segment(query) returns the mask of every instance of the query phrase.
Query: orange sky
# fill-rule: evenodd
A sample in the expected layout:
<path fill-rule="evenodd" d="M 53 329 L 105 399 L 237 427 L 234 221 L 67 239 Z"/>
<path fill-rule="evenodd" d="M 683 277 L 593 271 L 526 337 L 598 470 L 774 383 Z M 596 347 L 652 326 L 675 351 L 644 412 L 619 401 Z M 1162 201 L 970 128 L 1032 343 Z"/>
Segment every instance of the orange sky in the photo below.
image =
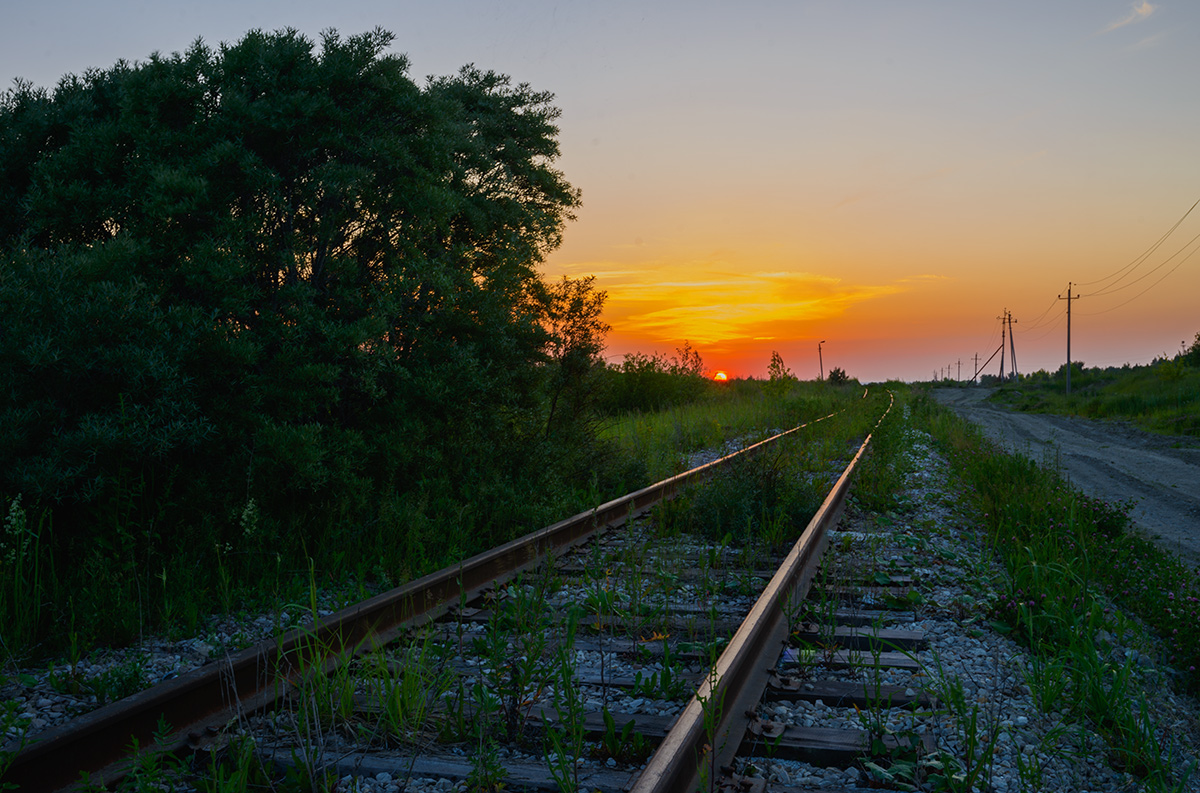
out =
<path fill-rule="evenodd" d="M 852 3 L 759 0 L 572 3 L 545 1 L 289 0 L 82 4 L 65 0 L 7 8 L 0 34 L 0 80 L 53 85 L 62 74 L 184 49 L 199 36 L 211 43 L 238 39 L 250 28 L 294 27 L 314 38 L 331 26 L 348 35 L 381 26 L 396 33 L 395 50 L 409 55 L 413 77 L 450 73 L 470 62 L 555 94 L 560 118 L 561 170 L 583 193 L 583 207 L 544 269 L 549 276 L 594 274 L 608 295 L 609 357 L 634 351 L 670 353 L 689 339 L 712 370 L 763 377 L 773 349 L 801 378 L 818 376 L 817 342 L 824 339 L 824 362 L 863 380 L 925 379 L 996 350 L 1002 310 L 1014 312 L 1019 369 L 1056 368 L 1065 359 L 1065 292 L 1068 282 L 1089 283 L 1073 308 L 1072 356 L 1092 366 L 1147 362 L 1200 332 L 1200 256 L 1186 259 L 1200 230 L 1199 210 L 1122 282 L 1118 277 L 1200 197 L 1199 110 L 1194 83 L 1200 68 L 1200 5 L 1189 0 L 1062 0 L 1056 3 L 862 0 Z"/>
<path fill-rule="evenodd" d="M 823 339 L 824 369 L 834 364 L 863 379 L 929 379 L 935 372 L 972 373 L 974 355 L 986 359 L 999 345 L 1001 312 L 1014 312 L 1018 367 L 1055 369 L 1065 358 L 1065 293 L 1069 282 L 1096 281 L 1135 260 L 1200 197 L 1200 160 L 1193 146 L 1200 113 L 1187 77 L 1200 71 L 1200 17 L 1190 4 L 1069 3 L 984 9 L 948 3 L 755 6 L 762 14 L 710 11 L 670 39 L 671 15 L 646 13 L 637 21 L 669 41 L 664 51 L 631 52 L 632 65 L 617 67 L 610 101 L 598 105 L 559 93 L 564 108 L 562 169 L 584 192 L 584 207 L 549 265 L 552 273 L 595 274 L 608 295 L 609 355 L 615 359 L 632 350 L 669 352 L 688 338 L 713 369 L 761 377 L 774 349 L 801 378 L 818 376 L 817 342 Z M 1200 332 L 1200 258 L 1168 261 L 1200 231 L 1200 210 L 1108 296 L 1095 283 L 1073 307 L 1072 358 L 1093 365 L 1147 362 Z M 1127 283 L 1161 264 L 1160 269 L 1132 286 Z"/>

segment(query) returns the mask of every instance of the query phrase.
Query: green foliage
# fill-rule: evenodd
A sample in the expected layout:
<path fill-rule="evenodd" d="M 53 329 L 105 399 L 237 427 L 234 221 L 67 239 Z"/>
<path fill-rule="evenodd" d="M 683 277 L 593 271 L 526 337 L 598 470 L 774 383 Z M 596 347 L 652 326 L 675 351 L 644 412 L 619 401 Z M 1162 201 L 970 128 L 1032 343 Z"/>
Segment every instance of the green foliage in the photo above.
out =
<path fill-rule="evenodd" d="M 0 539 L 0 621 L 5 627 L 0 643 L 0 649 L 11 651 L 30 644 L 45 627 L 43 623 L 43 602 L 46 594 L 43 570 L 42 536 L 49 531 L 46 511 L 41 511 L 39 519 L 32 525 L 21 499 L 19 495 L 10 502 Z"/>
<path fill-rule="evenodd" d="M 692 403 L 713 392 L 714 384 L 703 376 L 703 362 L 698 352 L 686 340 L 684 346 L 676 350 L 676 356 L 670 358 L 656 353 L 651 355 L 636 353 L 626 354 L 620 365 L 604 368 L 602 375 L 603 388 L 599 405 L 601 412 L 610 415 L 619 415 L 624 413 L 661 411 L 669 407 Z"/>
<path fill-rule="evenodd" d="M 1200 368 L 1200 332 L 1198 332 L 1193 343 L 1182 351 L 1181 358 L 1185 361 L 1187 365 Z"/>
<path fill-rule="evenodd" d="M 579 760 L 582 755 L 586 736 L 584 703 L 582 693 L 576 682 L 576 670 L 574 660 L 575 640 L 579 623 L 579 614 L 576 609 L 568 610 L 567 621 L 563 629 L 564 640 L 555 654 L 555 669 L 553 706 L 558 717 L 556 723 L 549 725 L 545 732 L 547 766 L 559 790 L 570 793 L 579 789 Z"/>
<path fill-rule="evenodd" d="M 781 399 L 771 398 L 765 382 L 753 380 L 736 380 L 711 389 L 707 397 L 692 403 L 653 413 L 627 414 L 606 424 L 601 430 L 601 437 L 612 442 L 620 452 L 620 457 L 630 463 L 626 491 L 667 477 L 692 466 L 684 455 L 698 450 L 718 448 L 731 441 L 745 442 L 762 437 L 764 428 L 787 428 L 828 415 L 848 404 L 847 396 L 814 383 L 798 383 Z"/>
<path fill-rule="evenodd" d="M 1065 708 L 1105 738 L 1110 748 L 1109 763 L 1160 786 L 1171 787 L 1171 772 L 1164 759 L 1171 751 L 1159 745 L 1157 728 L 1144 703 L 1139 673 L 1128 654 L 1122 660 L 1107 649 L 1104 636 L 1121 636 L 1132 642 L 1132 622 L 1112 609 L 1113 602 L 1155 629 L 1166 648 L 1165 661 L 1178 670 L 1185 685 L 1194 691 L 1200 683 L 1200 579 L 1177 559 L 1128 529 L 1127 504 L 1110 504 L 1084 496 L 1027 457 L 1002 454 L 974 428 L 921 400 L 915 409 L 947 447 L 968 497 L 981 519 L 1007 571 L 1007 590 L 992 607 L 993 624 L 1027 644 L 1036 655 L 1026 676 L 1036 702 L 1057 709 Z M 1160 685 L 1157 675 L 1145 684 Z"/>
<path fill-rule="evenodd" d="M 141 747 L 137 738 L 131 739 L 130 754 L 134 760 L 128 772 L 117 787 L 118 791 L 133 793 L 150 793 L 157 791 L 173 789 L 184 781 L 185 764 L 167 748 L 172 734 L 170 726 L 160 717 L 155 730 L 153 743 L 149 746 Z"/>
<path fill-rule="evenodd" d="M 775 539 L 776 546 L 799 535 L 820 504 L 824 489 L 806 473 L 802 457 L 779 450 L 771 450 L 747 459 L 734 461 L 685 495 L 680 519 L 682 527 L 717 540 L 727 535 L 738 538 L 739 543 L 750 543 L 754 538 Z"/>
<path fill-rule="evenodd" d="M 774 396 L 779 396 L 787 392 L 796 381 L 796 377 L 785 365 L 782 358 L 777 351 L 772 351 L 771 357 L 768 367 L 768 391 Z"/>
<path fill-rule="evenodd" d="M 418 86 L 404 57 L 387 53 L 393 36 L 379 29 L 346 39 L 328 31 L 317 44 L 294 31 L 256 32 L 215 49 L 198 42 L 184 52 L 64 77 L 52 91 L 19 82 L 0 97 L 0 199 L 9 210 L 0 219 L 0 364 L 7 381 L 0 403 L 0 495 L 45 518 L 36 569 L 63 571 L 50 589 L 79 592 L 100 576 L 76 605 L 95 638 L 122 640 L 142 627 L 132 602 L 152 600 L 175 612 L 192 610 L 180 591 L 223 590 L 227 604 L 241 596 L 234 583 L 282 556 L 293 564 L 328 547 L 416 572 L 507 538 L 520 526 L 549 521 L 580 506 L 590 471 L 606 472 L 605 450 L 593 438 L 597 359 L 607 327 L 599 318 L 604 299 L 590 278 L 547 285 L 536 268 L 557 245 L 580 196 L 551 165 L 559 153 L 552 96 L 473 66 Z M 249 502 L 256 506 L 252 533 L 241 515 Z M 210 572 L 215 547 L 225 583 Z M 60 595 L 54 607 L 60 617 L 70 608 Z"/>
<path fill-rule="evenodd" d="M 15 700 L 1 700 L 0 705 L 0 780 L 3 779 L 4 774 L 14 761 L 16 757 L 26 744 L 30 719 L 22 713 L 21 704 Z M 13 785 L 0 781 L 0 791 L 13 789 Z"/>
<path fill-rule="evenodd" d="M 777 549 L 795 540 L 819 507 L 829 486 L 848 460 L 847 452 L 861 443 L 870 419 L 877 417 L 883 408 L 878 400 L 853 399 L 841 402 L 842 411 L 747 458 L 738 458 L 719 468 L 703 483 L 688 489 L 670 509 L 672 518 L 680 528 L 716 539 L 729 535 L 739 544 L 761 541 Z M 809 416 L 809 422 L 822 416 Z"/>
<path fill-rule="evenodd" d="M 872 511 L 885 512 L 898 509 L 902 506 L 896 495 L 904 490 L 903 483 L 912 466 L 906 454 L 909 447 L 903 409 L 898 407 L 888 413 L 879 426 L 873 431 L 871 445 L 865 458 L 861 462 L 853 484 L 852 497 L 865 508 Z"/>
<path fill-rule="evenodd" d="M 579 427 L 581 416 L 586 414 L 592 406 L 597 389 L 598 371 L 603 368 L 601 356 L 604 338 L 610 327 L 599 319 L 607 293 L 594 291 L 595 277 L 590 275 L 580 279 L 570 279 L 565 276 L 558 282 L 547 286 L 544 292 L 545 320 L 550 338 L 548 353 L 553 370 L 549 383 L 550 401 L 546 432 L 548 436 L 557 427 Z M 555 415 L 561 398 L 568 411 L 568 422 Z"/>
<path fill-rule="evenodd" d="M 644 762 L 652 752 L 653 748 L 645 736 L 635 730 L 636 722 L 631 719 L 618 728 L 615 719 L 606 706 L 602 710 L 602 717 L 605 729 L 599 741 L 598 754 L 602 757 L 612 757 L 619 761 L 636 764 Z"/>
<path fill-rule="evenodd" d="M 1200 339 L 1170 359 L 1164 356 L 1149 365 L 1100 368 L 1084 368 L 1080 362 L 1072 363 L 1071 394 L 1065 394 L 1065 364 L 1053 376 L 1044 371 L 1035 372 L 1000 388 L 992 398 L 1021 410 L 1076 415 L 1088 418 L 1128 420 L 1151 432 L 1200 437 Z"/>
<path fill-rule="evenodd" d="M 836 386 L 844 385 L 850 381 L 849 377 L 843 369 L 839 367 L 834 367 L 830 369 L 827 380 L 830 384 Z"/>

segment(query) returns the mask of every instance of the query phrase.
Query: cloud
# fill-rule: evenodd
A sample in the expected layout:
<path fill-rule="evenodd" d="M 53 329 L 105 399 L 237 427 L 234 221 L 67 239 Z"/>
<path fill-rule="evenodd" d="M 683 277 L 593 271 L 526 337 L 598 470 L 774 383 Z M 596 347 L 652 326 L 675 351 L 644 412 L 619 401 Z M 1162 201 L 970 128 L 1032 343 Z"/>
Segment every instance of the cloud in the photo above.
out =
<path fill-rule="evenodd" d="M 1101 33 L 1107 33 L 1130 24 L 1142 21 L 1149 17 L 1157 8 L 1146 0 L 1140 0 L 1140 2 L 1135 3 L 1128 16 L 1112 23 L 1105 28 Z"/>
<path fill-rule="evenodd" d="M 643 339 L 654 344 L 668 344 L 685 339 L 706 345 L 742 340 L 780 337 L 781 327 L 841 316 L 853 305 L 912 288 L 901 281 L 884 284 L 845 284 L 838 278 L 806 272 L 757 271 L 741 273 L 724 268 L 694 264 L 658 264 L 634 278 L 616 279 L 600 284 L 609 293 L 604 317 L 624 336 Z"/>
<path fill-rule="evenodd" d="M 1139 41 L 1130 48 L 1133 50 L 1138 50 L 1147 49 L 1158 46 L 1162 42 L 1166 36 L 1166 31 L 1160 32 L 1146 37 Z"/>

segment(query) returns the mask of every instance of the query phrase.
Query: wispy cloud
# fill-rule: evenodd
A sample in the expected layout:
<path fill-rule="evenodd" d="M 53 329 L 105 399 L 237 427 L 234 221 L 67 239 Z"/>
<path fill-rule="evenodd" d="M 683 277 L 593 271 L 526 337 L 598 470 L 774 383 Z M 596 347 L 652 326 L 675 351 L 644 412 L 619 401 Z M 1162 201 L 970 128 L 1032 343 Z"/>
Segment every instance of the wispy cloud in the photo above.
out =
<path fill-rule="evenodd" d="M 900 280 L 886 284 L 844 284 L 840 279 L 812 273 L 767 271 L 740 273 L 713 264 L 703 265 L 657 264 L 638 276 L 610 280 L 600 285 L 609 293 L 605 318 L 625 336 L 639 337 L 657 345 L 688 339 L 695 344 L 711 345 L 735 340 L 768 339 L 779 336 L 780 327 L 839 316 L 853 305 L 913 288 Z"/>
<path fill-rule="evenodd" d="M 1145 0 L 1140 0 L 1140 2 L 1135 3 L 1130 12 L 1127 16 L 1108 25 L 1101 33 L 1107 33 L 1122 27 L 1145 20 L 1156 10 L 1155 6 Z"/>
<path fill-rule="evenodd" d="M 1162 31 L 1146 37 L 1139 41 L 1130 48 L 1133 50 L 1140 50 L 1147 49 L 1158 46 L 1166 37 L 1166 31 Z"/>

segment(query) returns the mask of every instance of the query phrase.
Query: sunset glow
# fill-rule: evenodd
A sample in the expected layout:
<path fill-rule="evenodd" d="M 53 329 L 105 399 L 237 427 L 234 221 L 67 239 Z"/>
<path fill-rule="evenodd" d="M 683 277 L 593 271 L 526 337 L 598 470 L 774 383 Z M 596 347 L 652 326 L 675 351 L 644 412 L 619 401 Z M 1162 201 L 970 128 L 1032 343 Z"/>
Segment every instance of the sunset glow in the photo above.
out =
<path fill-rule="evenodd" d="M 547 277 L 592 275 L 606 296 L 607 360 L 635 352 L 670 355 L 687 341 L 702 355 L 705 369 L 761 378 L 774 351 L 799 378 L 814 379 L 835 366 L 862 380 L 969 376 L 1000 344 L 1000 315 L 1011 310 L 1020 370 L 1057 369 L 1065 358 L 1067 283 L 1084 295 L 1072 308 L 1072 357 L 1089 365 L 1139 364 L 1176 351 L 1200 329 L 1194 296 L 1200 292 L 1200 210 L 1140 264 L 1136 262 L 1200 196 L 1200 160 L 1193 151 L 1200 103 L 1185 101 L 1200 65 L 1200 4 L 1070 0 L 1036 7 L 942 1 L 916 7 L 902 3 L 596 4 L 483 3 L 427 4 L 352 0 L 336 7 L 312 2 L 198 6 L 185 17 L 164 6 L 117 3 L 80 14 L 61 0 L 13 6 L 0 33 L 0 81 L 21 77 L 52 87 L 64 73 L 186 49 L 199 36 L 212 47 L 255 28 L 295 27 L 315 39 L 328 27 L 352 34 L 380 25 L 397 33 L 394 50 L 409 57 L 412 76 L 451 74 L 469 62 L 556 95 L 561 155 L 554 163 L 582 193 L 582 206 L 541 268 Z"/>
<path fill-rule="evenodd" d="M 713 376 L 713 380 L 722 382 L 727 381 L 728 377 L 724 371 L 717 371 Z"/>

